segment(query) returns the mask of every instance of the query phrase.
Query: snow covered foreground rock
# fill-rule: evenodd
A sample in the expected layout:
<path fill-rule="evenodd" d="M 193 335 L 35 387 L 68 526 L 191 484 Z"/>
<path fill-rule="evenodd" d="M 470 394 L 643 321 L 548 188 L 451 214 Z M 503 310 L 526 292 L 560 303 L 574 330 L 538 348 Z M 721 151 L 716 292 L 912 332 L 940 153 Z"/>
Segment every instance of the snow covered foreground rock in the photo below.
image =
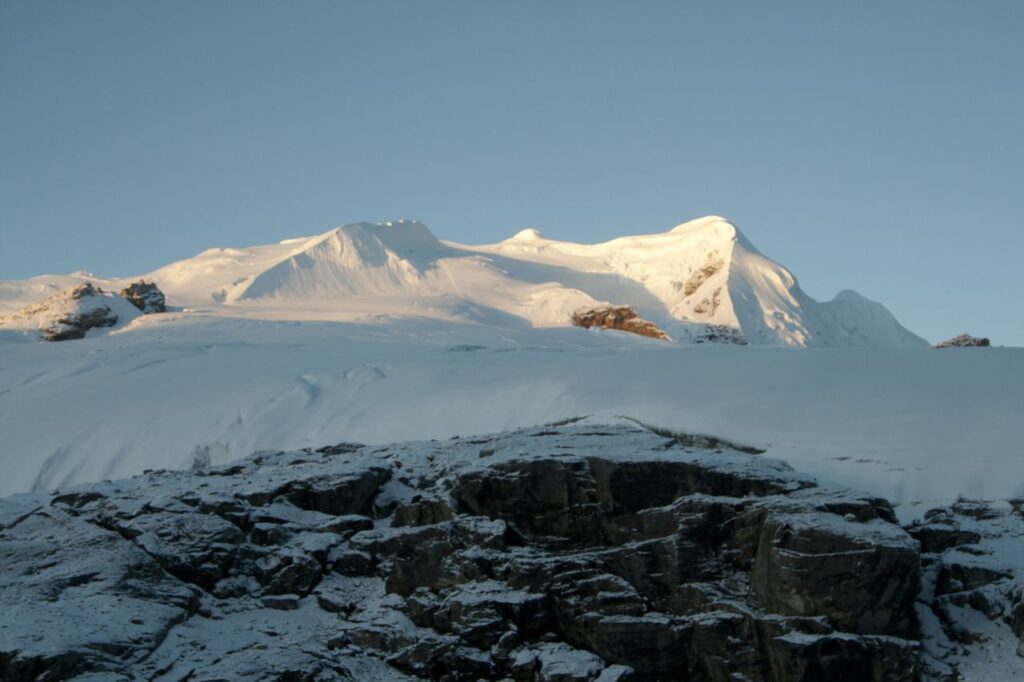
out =
<path fill-rule="evenodd" d="M 886 501 L 819 484 L 776 460 L 725 449 L 700 449 L 632 425 L 573 422 L 488 436 L 372 447 L 344 443 L 317 450 L 261 453 L 227 466 L 150 473 L 134 478 L 0 500 L 0 678 L 12 680 L 61 679 L 98 674 L 105 679 L 300 679 L 735 680 L 877 680 L 952 679 L 958 670 L 993 671 L 1021 662 L 1014 652 L 1024 631 L 1024 562 L 1010 550 L 1024 532 L 1020 511 L 966 503 L 929 514 L 926 524 L 902 529 Z"/>

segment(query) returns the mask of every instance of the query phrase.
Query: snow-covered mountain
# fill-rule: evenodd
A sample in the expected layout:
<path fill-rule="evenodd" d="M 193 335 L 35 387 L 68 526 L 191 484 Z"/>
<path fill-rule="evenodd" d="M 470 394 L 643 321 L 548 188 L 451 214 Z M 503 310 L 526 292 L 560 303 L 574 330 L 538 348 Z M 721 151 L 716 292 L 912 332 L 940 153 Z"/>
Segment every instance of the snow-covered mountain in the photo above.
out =
<path fill-rule="evenodd" d="M 287 239 L 278 244 L 240 249 L 210 249 L 193 258 L 171 264 L 151 274 L 171 296 L 188 305 L 204 305 L 213 302 L 229 304 L 246 301 L 273 300 L 307 301 L 318 300 L 332 301 L 337 309 L 344 310 L 344 299 L 400 293 L 426 293 L 436 289 L 427 276 L 435 263 L 450 252 L 422 223 L 407 221 L 379 224 L 359 223 L 344 225 L 310 238 Z"/>
<path fill-rule="evenodd" d="M 858 345 L 877 346 L 923 346 L 926 341 L 904 329 L 884 307 L 851 291 L 843 291 L 832 301 L 820 304 L 803 292 L 790 271 L 760 253 L 735 226 L 723 218 L 712 216 L 684 223 L 663 234 L 626 237 L 591 246 L 545 239 L 535 230 L 526 230 L 494 246 L 476 247 L 478 251 L 583 272 L 613 274 L 641 286 L 654 300 L 637 300 L 634 305 L 653 320 L 671 327 L 689 327 L 690 336 L 699 336 L 701 325 L 715 325 L 736 329 L 752 344 L 807 346 Z"/>
<path fill-rule="evenodd" d="M 585 245 L 549 240 L 531 229 L 498 244 L 470 247 L 440 240 L 416 222 L 345 225 L 321 235 L 250 248 L 214 249 L 143 275 L 167 293 L 168 312 L 144 315 L 129 310 L 111 326 L 89 329 L 84 340 L 39 343 L 40 314 L 13 314 L 86 280 L 105 291 L 122 291 L 139 276 L 113 281 L 82 273 L 0 282 L 0 482 L 0 495 L 139 473 L 147 468 L 185 468 L 195 461 L 226 462 L 265 448 L 304 448 L 347 440 L 377 443 L 524 427 L 586 414 L 607 418 L 624 414 L 664 428 L 698 432 L 761 446 L 810 473 L 889 497 L 909 516 L 959 496 L 990 499 L 1024 495 L 1024 460 L 1010 456 L 1024 439 L 1020 414 L 1024 355 L 1015 349 L 931 352 L 879 305 L 847 292 L 824 304 L 806 297 L 787 270 L 758 253 L 735 227 L 720 218 L 705 218 L 656 234 Z M 627 305 L 675 341 L 570 327 L 573 312 L 599 302 Z M 743 347 L 685 342 L 721 330 L 734 330 L 753 344 Z M 802 346 L 832 346 L 825 352 L 806 352 Z"/>
<path fill-rule="evenodd" d="M 901 326 L 883 306 L 848 290 L 821 304 L 803 292 L 791 272 L 761 254 L 735 226 L 720 217 L 707 217 L 682 224 L 665 233 L 627 237 L 592 245 L 550 240 L 531 228 L 495 245 L 469 246 L 438 240 L 425 225 L 414 221 L 348 224 L 310 238 L 289 239 L 277 244 L 244 248 L 216 248 L 145 274 L 167 294 L 169 303 L 198 312 L 275 319 L 361 320 L 370 317 L 435 318 L 500 326 L 569 327 L 578 308 L 605 303 L 629 306 L 680 341 L 698 341 L 720 337 L 742 339 L 755 345 L 924 347 L 927 343 Z M 85 278 L 115 287 L 119 282 L 79 274 L 0 283 L 0 305 L 10 311 Z"/>

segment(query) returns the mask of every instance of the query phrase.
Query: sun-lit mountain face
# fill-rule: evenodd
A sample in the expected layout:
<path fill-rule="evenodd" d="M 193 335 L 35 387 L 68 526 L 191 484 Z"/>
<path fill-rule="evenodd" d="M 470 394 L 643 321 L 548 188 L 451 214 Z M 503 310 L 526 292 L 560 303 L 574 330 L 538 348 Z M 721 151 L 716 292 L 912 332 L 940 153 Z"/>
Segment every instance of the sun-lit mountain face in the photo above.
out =
<path fill-rule="evenodd" d="M 715 215 L 685 223 L 663 233 L 623 237 L 599 244 L 583 244 L 547 239 L 536 229 L 527 229 L 500 243 L 473 247 L 439 240 L 420 222 L 357 223 L 340 226 L 320 235 L 256 247 L 212 249 L 145 275 L 160 285 L 173 304 L 198 310 L 215 310 L 222 314 L 302 319 L 352 320 L 367 317 L 424 317 L 466 322 L 554 327 L 570 326 L 573 311 L 602 304 L 627 305 L 681 342 L 728 340 L 760 345 L 813 346 L 925 346 L 925 341 L 904 329 L 882 305 L 845 291 L 830 302 L 817 302 L 802 291 L 795 277 L 784 267 L 761 254 L 733 224 Z"/>

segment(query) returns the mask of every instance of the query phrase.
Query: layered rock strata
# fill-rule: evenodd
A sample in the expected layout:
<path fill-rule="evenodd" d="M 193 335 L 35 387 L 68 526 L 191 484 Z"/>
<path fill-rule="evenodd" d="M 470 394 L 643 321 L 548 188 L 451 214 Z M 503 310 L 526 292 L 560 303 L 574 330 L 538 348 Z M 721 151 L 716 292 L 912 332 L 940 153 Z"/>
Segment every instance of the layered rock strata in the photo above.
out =
<path fill-rule="evenodd" d="M 668 438 L 630 424 L 598 425 L 586 421 L 488 436 L 376 447 L 342 444 L 318 450 L 260 453 L 230 465 L 148 473 L 136 478 L 0 500 L 0 677 L 9 680 L 60 679 L 96 674 L 108 679 L 286 679 L 741 680 L 904 680 L 952 678 L 969 650 L 971 630 L 956 608 L 981 612 L 1003 634 L 1024 631 L 1023 575 L 969 559 L 985 555 L 984 538 L 1012 536 L 1020 515 L 980 505 L 937 511 L 907 533 L 885 500 L 819 484 L 776 460 L 731 450 L 692 447 L 700 439 Z"/>

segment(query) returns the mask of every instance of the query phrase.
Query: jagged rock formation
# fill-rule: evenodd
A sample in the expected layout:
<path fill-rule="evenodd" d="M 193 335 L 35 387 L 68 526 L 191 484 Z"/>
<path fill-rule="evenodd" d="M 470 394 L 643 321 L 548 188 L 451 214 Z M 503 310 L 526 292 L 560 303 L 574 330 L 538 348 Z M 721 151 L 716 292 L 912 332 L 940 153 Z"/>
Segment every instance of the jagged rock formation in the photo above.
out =
<path fill-rule="evenodd" d="M 145 314 L 162 313 L 167 311 L 164 294 L 155 283 L 140 280 L 121 290 L 120 295 L 126 299 Z"/>
<path fill-rule="evenodd" d="M 609 305 L 592 308 L 582 308 L 574 312 L 572 318 L 573 325 L 579 327 L 613 329 L 663 340 L 670 340 L 670 337 L 653 323 L 643 319 L 629 306 L 618 306 Z"/>
<path fill-rule="evenodd" d="M 128 321 L 139 314 L 135 308 L 120 296 L 104 292 L 87 281 L 6 316 L 0 316 L 0 327 L 18 328 L 37 332 L 42 339 L 49 341 L 59 341 L 84 338 L 90 329 L 111 327 Z"/>
<path fill-rule="evenodd" d="M 956 608 L 985 608 L 1020 631 L 1022 575 L 970 564 L 970 550 L 987 532 L 960 522 L 996 524 L 1004 535 L 1020 517 L 969 505 L 933 514 L 909 534 L 897 524 L 887 501 L 821 485 L 774 460 L 730 450 L 702 450 L 634 426 L 576 422 L 491 436 L 371 448 L 347 443 L 319 450 L 259 454 L 228 466 L 149 473 L 134 479 L 92 484 L 48 495 L 24 495 L 0 500 L 0 677 L 6 680 L 61 679 L 92 672 L 110 679 L 291 679 L 740 680 L 905 680 L 954 674 L 970 638 L 965 619 L 947 616 L 951 628 L 962 627 L 964 643 L 948 650 L 929 623 Z M 925 552 L 925 582 L 921 581 L 921 546 Z"/>
<path fill-rule="evenodd" d="M 989 347 L 991 344 L 989 338 L 979 337 L 974 337 L 965 333 L 931 346 L 936 349 L 959 347 Z"/>

